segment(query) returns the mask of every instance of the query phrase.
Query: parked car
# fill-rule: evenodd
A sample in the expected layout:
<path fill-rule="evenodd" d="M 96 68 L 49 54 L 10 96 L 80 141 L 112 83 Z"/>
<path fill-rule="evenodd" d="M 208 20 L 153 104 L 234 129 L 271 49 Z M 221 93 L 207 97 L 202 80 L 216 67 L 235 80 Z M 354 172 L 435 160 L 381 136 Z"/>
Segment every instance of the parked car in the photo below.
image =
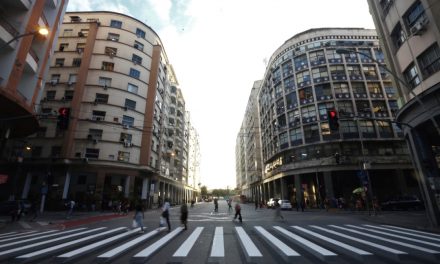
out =
<path fill-rule="evenodd" d="M 280 200 L 279 199 L 278 204 L 280 204 L 281 211 L 282 210 L 292 210 L 292 206 L 289 200 Z"/>
<path fill-rule="evenodd" d="M 268 202 L 267 203 L 267 207 L 270 208 L 274 208 L 277 204 L 280 199 L 278 198 L 270 198 Z"/>
<path fill-rule="evenodd" d="M 381 203 L 381 209 L 384 210 L 422 210 L 424 209 L 424 205 L 422 201 L 416 196 L 400 196 L 392 198 L 391 199 L 385 202 Z"/>

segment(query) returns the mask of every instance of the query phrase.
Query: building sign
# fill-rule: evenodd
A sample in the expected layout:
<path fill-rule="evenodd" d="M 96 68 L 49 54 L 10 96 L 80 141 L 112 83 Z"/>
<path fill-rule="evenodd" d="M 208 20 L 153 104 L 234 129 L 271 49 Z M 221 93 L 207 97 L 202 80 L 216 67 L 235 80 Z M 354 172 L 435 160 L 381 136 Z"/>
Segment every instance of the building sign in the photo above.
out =
<path fill-rule="evenodd" d="M 278 158 L 272 162 L 266 165 L 265 168 L 265 173 L 267 173 L 280 166 L 283 165 L 282 157 L 280 157 Z"/>

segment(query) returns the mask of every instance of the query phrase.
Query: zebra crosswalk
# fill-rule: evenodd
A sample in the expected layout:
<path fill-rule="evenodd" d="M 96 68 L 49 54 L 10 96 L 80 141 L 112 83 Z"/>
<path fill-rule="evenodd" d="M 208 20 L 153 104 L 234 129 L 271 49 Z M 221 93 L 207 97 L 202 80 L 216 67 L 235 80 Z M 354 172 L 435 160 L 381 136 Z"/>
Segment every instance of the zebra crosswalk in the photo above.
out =
<path fill-rule="evenodd" d="M 315 225 L 231 226 L 197 226 L 187 232 L 180 226 L 167 233 L 165 226 L 141 233 L 139 228 L 131 229 L 124 227 L 109 228 L 105 227 L 87 228 L 79 228 L 61 231 L 53 230 L 45 231 L 11 232 L 0 234 L 0 262 L 34 263 L 66 262 L 86 258 L 95 262 L 121 262 L 121 258 L 126 262 L 137 263 L 154 262 L 154 255 L 167 247 L 166 260 L 160 259 L 164 262 L 183 262 L 193 254 L 207 257 L 199 263 L 214 262 L 223 263 L 226 258 L 230 259 L 227 243 L 237 243 L 236 248 L 242 253 L 236 255 L 234 263 L 249 262 L 256 263 L 283 262 L 292 263 L 297 261 L 302 262 L 306 259 L 310 261 L 348 263 L 343 261 L 350 258 L 356 262 L 376 263 L 382 260 L 386 261 L 417 263 L 440 263 L 440 234 L 387 225 L 359 225 L 343 224 L 341 225 Z M 195 245 L 202 236 L 207 237 L 212 241 L 205 247 L 199 247 Z M 169 245 L 178 240 L 176 246 Z"/>

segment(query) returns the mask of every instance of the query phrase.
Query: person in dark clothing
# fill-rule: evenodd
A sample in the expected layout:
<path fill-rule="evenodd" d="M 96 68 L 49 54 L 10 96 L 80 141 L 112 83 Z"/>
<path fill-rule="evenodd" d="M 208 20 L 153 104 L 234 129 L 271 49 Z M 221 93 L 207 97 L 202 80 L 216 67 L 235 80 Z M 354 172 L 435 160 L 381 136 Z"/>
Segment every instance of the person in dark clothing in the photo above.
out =
<path fill-rule="evenodd" d="M 214 204 L 215 208 L 214 207 L 214 212 L 218 212 L 218 201 L 216 197 L 214 200 Z"/>
<path fill-rule="evenodd" d="M 233 222 L 237 217 L 237 215 L 240 222 L 241 223 L 242 223 L 241 208 L 241 207 L 238 202 L 237 202 L 235 206 L 235 214 Z"/>
<path fill-rule="evenodd" d="M 184 202 L 183 201 L 181 208 L 181 222 L 184 226 L 184 230 L 187 230 L 187 225 L 188 211 L 187 204 Z"/>
<path fill-rule="evenodd" d="M 169 199 L 165 199 L 165 202 L 162 208 L 162 217 L 166 220 L 168 227 L 168 232 L 171 231 L 171 227 L 169 218 L 169 214 L 170 204 L 168 200 Z"/>

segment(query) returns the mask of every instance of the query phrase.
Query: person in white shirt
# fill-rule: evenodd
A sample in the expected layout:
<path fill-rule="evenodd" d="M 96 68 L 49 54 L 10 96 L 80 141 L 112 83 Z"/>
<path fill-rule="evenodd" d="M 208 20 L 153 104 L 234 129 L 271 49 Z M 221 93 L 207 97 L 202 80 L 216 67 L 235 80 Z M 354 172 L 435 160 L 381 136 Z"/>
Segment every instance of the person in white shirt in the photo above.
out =
<path fill-rule="evenodd" d="M 171 230 L 171 227 L 169 219 L 169 212 L 170 204 L 168 198 L 167 199 L 166 197 L 165 202 L 162 208 L 162 217 L 166 219 L 167 224 L 168 228 L 168 232 L 172 231 Z"/>

